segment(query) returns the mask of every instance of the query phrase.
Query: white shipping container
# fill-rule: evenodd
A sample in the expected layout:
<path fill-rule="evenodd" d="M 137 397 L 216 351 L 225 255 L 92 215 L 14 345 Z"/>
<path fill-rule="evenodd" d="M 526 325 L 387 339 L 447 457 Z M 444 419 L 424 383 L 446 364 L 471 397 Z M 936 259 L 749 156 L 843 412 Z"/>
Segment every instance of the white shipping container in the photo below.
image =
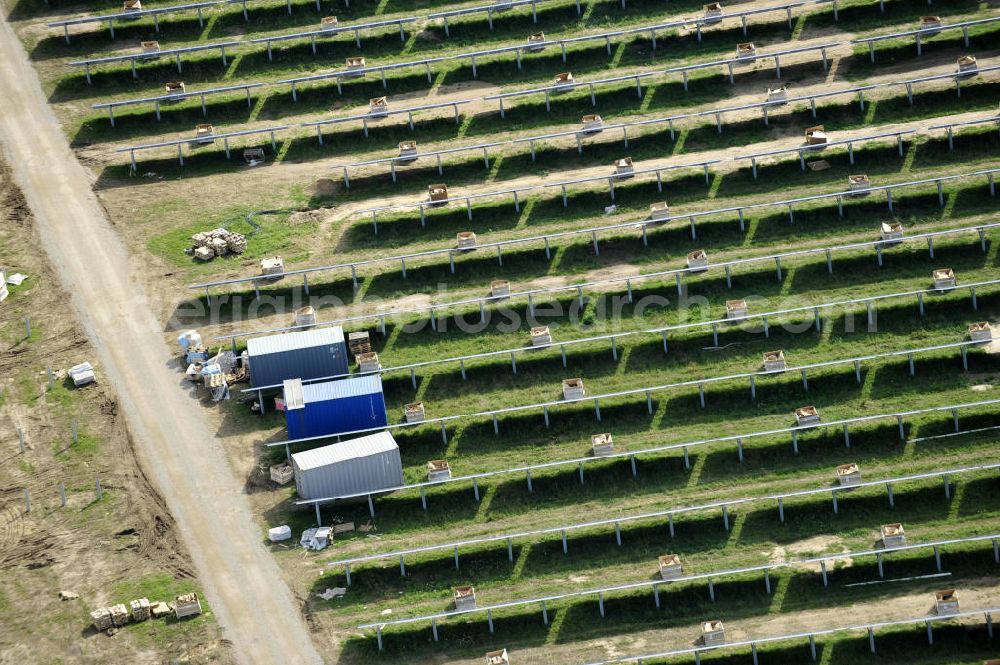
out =
<path fill-rule="evenodd" d="M 291 455 L 298 495 L 303 499 L 325 498 L 380 491 L 400 486 L 404 482 L 399 448 L 391 434 L 385 431 Z"/>

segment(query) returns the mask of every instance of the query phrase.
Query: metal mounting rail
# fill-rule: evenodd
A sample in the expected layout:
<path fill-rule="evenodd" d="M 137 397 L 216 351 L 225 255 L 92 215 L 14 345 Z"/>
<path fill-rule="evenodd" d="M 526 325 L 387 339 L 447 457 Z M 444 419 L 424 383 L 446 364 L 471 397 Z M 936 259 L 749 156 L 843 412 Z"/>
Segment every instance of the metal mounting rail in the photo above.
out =
<path fill-rule="evenodd" d="M 275 277 L 303 276 L 307 290 L 309 274 L 350 268 L 356 291 L 358 287 L 357 268 L 384 263 L 400 262 L 404 279 L 406 275 L 406 262 L 412 259 L 446 255 L 450 256 L 454 267 L 454 255 L 462 253 L 453 246 L 419 252 L 287 271 Z M 502 248 L 519 244 L 544 243 L 548 247 L 551 240 L 586 235 L 596 239 L 596 234 L 640 227 L 645 231 L 646 226 L 655 223 L 651 220 L 641 220 L 566 231 L 549 234 L 482 243 L 477 243 L 477 250 L 496 249 L 499 263 L 502 265 Z M 690 221 L 720 214 L 737 213 L 742 221 L 744 211 L 775 207 L 787 207 L 791 210 L 793 205 L 798 203 L 830 199 L 837 199 L 839 205 L 854 192 L 839 191 L 833 193 L 768 202 L 739 207 L 731 207 L 687 214 L 683 213 L 671 215 L 670 219 Z M 889 192 L 897 188 L 933 184 L 943 186 L 943 182 L 988 175 L 991 183 L 995 174 L 1000 173 L 1000 168 L 996 168 L 936 178 L 922 179 L 872 187 L 871 192 Z M 250 283 L 259 289 L 259 282 L 269 281 L 262 275 L 188 285 L 190 289 L 204 289 L 211 299 L 209 289 L 214 287 Z"/>
<path fill-rule="evenodd" d="M 512 372 L 517 373 L 516 356 L 524 354 L 537 357 L 542 350 L 560 347 L 565 352 L 565 347 L 598 342 L 610 341 L 613 358 L 617 360 L 617 340 L 642 335 L 644 331 L 630 331 L 620 333 L 568 339 L 539 346 L 522 346 L 459 356 L 422 361 L 395 366 L 383 367 L 375 372 L 349 372 L 305 380 L 304 383 L 313 383 L 362 374 L 386 374 L 409 371 L 415 391 L 417 386 L 416 369 L 449 364 L 460 364 L 463 380 L 466 375 L 466 363 L 475 360 L 510 357 Z M 534 296 L 541 294 L 548 295 L 562 291 L 575 291 L 600 285 L 625 284 L 629 295 L 627 302 L 632 304 L 632 283 L 671 276 L 676 277 L 678 293 L 682 293 L 681 276 L 706 272 L 704 268 L 681 268 L 642 274 L 625 278 L 611 278 L 584 283 L 516 293 L 511 297 L 522 297 L 527 295 L 529 316 L 534 314 Z M 775 261 L 779 282 L 782 277 L 782 258 L 826 254 L 828 269 L 832 274 L 832 254 L 837 251 L 873 247 L 876 252 L 876 260 L 882 265 L 884 241 L 879 240 L 833 247 L 798 250 L 774 255 L 736 260 L 712 264 L 713 269 L 726 269 L 727 287 L 731 287 L 732 268 L 760 262 Z M 961 233 L 978 232 L 982 250 L 986 251 L 985 230 L 1000 226 L 999 222 L 988 225 L 947 230 L 908 236 L 897 243 L 915 240 L 926 240 L 932 259 L 935 238 Z M 265 390 L 280 389 L 283 384 L 275 384 L 243 389 L 244 393 Z M 219 337 L 215 340 L 230 339 L 235 349 L 235 337 Z"/>
<path fill-rule="evenodd" d="M 330 567 L 344 566 L 350 586 L 350 567 L 358 564 L 398 559 L 402 562 L 404 557 L 441 551 L 453 551 L 457 557 L 457 549 L 502 542 L 508 543 L 509 559 L 513 560 L 512 544 L 514 540 L 530 539 L 602 527 L 615 527 L 617 543 L 621 544 L 620 525 L 649 520 L 657 520 L 686 513 L 719 510 L 727 506 L 748 505 L 808 496 L 831 494 L 835 497 L 839 491 L 849 492 L 854 489 L 900 484 L 913 481 L 934 479 L 1000 469 L 1000 463 L 988 464 L 962 467 L 854 483 L 846 486 L 829 486 L 755 497 L 748 497 L 623 516 L 541 529 L 511 532 L 470 539 L 383 552 L 330 561 L 325 564 Z M 729 530 L 729 521 L 725 520 L 724 526 Z M 671 538 L 676 535 L 671 528 Z M 785 513 L 782 509 L 782 522 Z"/>
<path fill-rule="evenodd" d="M 379 632 L 379 647 L 381 651 L 381 632 L 385 627 L 432 622 L 433 637 L 437 641 L 437 621 L 458 617 L 470 618 L 474 615 L 486 614 L 493 634 L 493 613 L 500 610 L 547 604 L 564 600 L 597 597 L 600 616 L 605 617 L 604 599 L 606 594 L 631 591 L 654 590 L 654 604 L 659 608 L 661 587 L 667 587 L 678 583 L 707 580 L 710 600 L 715 601 L 714 583 L 716 579 L 756 573 L 764 573 L 765 589 L 769 596 L 772 592 L 770 578 L 771 572 L 820 564 L 824 588 L 829 586 L 827 563 L 873 556 L 877 558 L 880 579 L 884 577 L 884 557 L 888 554 L 929 549 L 934 549 L 937 572 L 942 572 L 940 551 L 942 547 L 988 541 L 997 542 L 1000 534 L 945 540 L 903 546 L 826 555 L 777 563 L 691 575 L 684 575 L 673 580 L 649 580 L 537 597 L 427 615 L 388 620 L 360 625 L 358 629 L 376 628 Z M 543 612 L 543 622 L 548 625 L 547 607 Z M 945 619 L 933 615 L 931 619 Z M 947 615 L 951 619 L 957 615 Z M 922 621 L 930 620 L 925 616 Z"/>

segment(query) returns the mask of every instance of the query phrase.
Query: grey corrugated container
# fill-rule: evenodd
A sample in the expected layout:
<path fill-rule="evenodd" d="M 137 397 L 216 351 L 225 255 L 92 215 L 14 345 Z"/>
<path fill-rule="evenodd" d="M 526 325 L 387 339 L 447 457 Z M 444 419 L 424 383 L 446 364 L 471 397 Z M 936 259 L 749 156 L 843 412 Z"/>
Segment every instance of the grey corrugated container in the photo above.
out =
<path fill-rule="evenodd" d="M 247 348 L 250 364 L 251 385 L 255 387 L 281 385 L 284 380 L 297 378 L 307 380 L 337 376 L 348 373 L 348 360 L 343 328 L 331 327 L 247 339 Z"/>
<path fill-rule="evenodd" d="M 403 485 L 403 474 L 399 448 L 391 434 L 385 431 L 299 453 L 291 455 L 298 495 L 303 499 L 327 498 L 379 491 Z"/>

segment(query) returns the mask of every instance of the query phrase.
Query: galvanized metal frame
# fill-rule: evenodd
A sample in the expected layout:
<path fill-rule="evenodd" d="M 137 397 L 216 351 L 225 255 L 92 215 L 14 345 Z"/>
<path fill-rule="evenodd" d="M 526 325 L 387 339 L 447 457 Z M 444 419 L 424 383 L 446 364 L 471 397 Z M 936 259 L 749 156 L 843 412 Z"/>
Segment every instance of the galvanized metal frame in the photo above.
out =
<path fill-rule="evenodd" d="M 223 66 L 229 65 L 225 49 L 238 48 L 243 43 L 238 41 L 231 41 L 208 44 L 204 44 L 157 51 L 148 53 L 140 52 L 68 62 L 69 66 L 85 68 L 86 83 L 92 84 L 91 67 L 97 65 L 124 62 L 130 62 L 133 79 L 138 79 L 137 66 L 138 62 L 151 62 L 166 57 L 173 56 L 178 73 L 182 73 L 182 56 L 190 53 L 213 50 L 219 50 Z M 227 3 L 231 0 L 223 0 Z"/>
<path fill-rule="evenodd" d="M 317 267 L 286 271 L 280 277 L 301 275 L 308 291 L 308 274 L 345 269 L 351 270 L 356 289 L 358 288 L 357 269 L 365 266 L 386 263 L 400 262 L 402 272 L 405 279 L 407 260 L 436 256 L 450 255 L 454 267 L 455 247 L 449 247 L 418 252 Z M 547 248 L 552 240 L 586 234 L 596 240 L 596 233 L 634 228 L 638 222 L 621 223 L 535 236 L 477 244 L 477 250 L 496 249 L 499 261 L 502 266 L 502 248 L 514 245 L 544 242 Z M 840 204 L 844 198 L 852 193 L 847 190 L 828 194 L 755 204 L 746 207 L 728 208 L 684 214 L 673 215 L 671 219 L 693 219 L 736 212 L 742 220 L 744 210 L 776 206 L 792 208 L 795 203 L 836 198 Z M 923 179 L 873 187 L 869 191 L 876 192 L 935 183 L 942 187 L 942 182 L 987 175 L 990 179 L 992 192 L 993 175 L 1000 173 L 999 168 L 928 179 Z M 210 299 L 210 289 L 214 287 L 248 283 L 258 285 L 264 279 L 261 275 L 188 285 L 190 289 L 205 290 Z"/>
<path fill-rule="evenodd" d="M 209 145 L 199 143 L 198 139 L 179 139 L 158 143 L 138 145 L 116 149 L 116 152 L 130 152 L 131 168 L 132 173 L 137 172 L 137 162 L 135 154 L 137 151 L 176 146 L 178 159 L 182 166 L 184 162 L 182 147 L 186 145 Z M 231 149 L 229 145 L 229 138 L 266 134 L 270 134 L 272 149 L 277 152 L 276 133 L 289 128 L 289 124 L 271 127 L 214 134 L 210 137 L 214 140 L 223 139 L 227 159 L 231 157 Z"/>
<path fill-rule="evenodd" d="M 871 61 L 875 63 L 875 42 L 906 37 L 914 36 L 917 55 L 922 55 L 922 39 L 926 36 L 933 36 L 945 31 L 962 30 L 964 44 L 967 49 L 970 45 L 969 28 L 971 27 L 1000 21 L 1000 16 L 967 21 L 949 24 L 943 24 L 939 27 L 912 30 L 855 39 L 851 43 L 867 45 Z"/>
<path fill-rule="evenodd" d="M 617 360 L 617 341 L 639 335 L 645 331 L 630 331 L 617 334 L 576 338 L 539 346 L 521 346 L 498 350 L 385 367 L 376 372 L 382 375 L 408 371 L 415 390 L 417 386 L 416 369 L 456 363 L 460 364 L 463 380 L 466 375 L 466 362 L 510 356 L 512 371 L 517 374 L 516 357 L 520 355 L 538 356 L 539 352 L 547 348 L 560 347 L 564 353 L 566 347 L 590 343 L 611 341 L 613 357 Z M 774 261 L 779 282 L 783 276 L 782 259 L 792 257 L 825 254 L 829 272 L 833 271 L 832 254 L 839 251 L 871 247 L 875 250 L 877 262 L 882 265 L 885 241 L 877 240 L 839 246 L 791 251 L 773 255 L 735 260 L 712 264 L 712 268 L 726 270 L 727 286 L 731 287 L 732 268 L 755 263 Z M 631 277 L 617 277 L 564 286 L 513 293 L 511 297 L 528 295 L 529 311 L 534 307 L 533 296 L 541 294 L 548 295 L 562 291 L 578 291 L 583 287 L 605 286 L 625 283 L 631 304 L 633 283 L 675 275 L 679 294 L 683 287 L 681 279 L 685 274 L 703 274 L 705 269 L 681 268 L 636 275 Z M 978 232 L 981 248 L 986 251 L 985 230 L 1000 227 L 998 222 L 993 224 L 938 231 L 908 236 L 894 243 L 899 244 L 916 240 L 926 240 L 932 259 L 934 254 L 934 239 L 961 233 Z M 325 381 L 361 374 L 348 373 L 305 380 L 305 383 Z M 278 384 L 260 386 L 243 390 L 244 393 L 282 388 Z M 233 337 L 220 337 L 215 340 L 229 339 L 236 343 Z"/>
<path fill-rule="evenodd" d="M 742 498 L 644 513 L 626 515 L 612 518 L 534 530 L 520 531 L 378 553 L 330 561 L 326 565 L 330 567 L 344 567 L 349 587 L 352 581 L 350 568 L 362 563 L 400 560 L 401 572 L 405 571 L 405 557 L 433 552 L 452 551 L 458 567 L 458 548 L 475 547 L 503 542 L 508 546 L 509 559 L 513 559 L 512 545 L 515 540 L 533 539 L 558 535 L 564 539 L 569 532 L 614 526 L 617 544 L 621 545 L 621 525 L 649 520 L 659 520 L 670 518 L 670 537 L 674 538 L 673 517 L 680 514 L 720 510 L 725 508 L 778 501 L 799 497 L 830 494 L 833 498 L 841 491 L 849 492 L 853 489 L 883 486 L 895 486 L 906 482 L 942 478 L 949 479 L 953 476 L 1000 469 L 1000 463 L 969 466 L 861 482 L 845 486 L 826 486 L 777 494 Z M 724 518 L 725 531 L 730 531 L 729 520 Z M 783 523 L 785 515 L 782 507 L 780 516 Z M 727 519 L 729 511 L 723 510 L 723 515 Z M 563 553 L 568 553 L 568 545 Z"/>
<path fill-rule="evenodd" d="M 379 649 L 382 649 L 382 631 L 385 627 L 431 622 L 434 640 L 438 639 L 437 622 L 457 617 L 471 618 L 475 615 L 486 614 L 490 627 L 490 633 L 494 633 L 492 616 L 495 611 L 538 605 L 543 608 L 543 622 L 548 625 L 547 603 L 597 596 L 600 616 L 605 617 L 604 599 L 607 594 L 635 591 L 653 590 L 655 607 L 661 607 L 660 590 L 678 583 L 707 580 L 710 600 L 715 601 L 714 581 L 721 578 L 728 578 L 751 574 L 764 573 L 765 589 L 771 595 L 770 574 L 775 571 L 799 569 L 804 566 L 820 564 L 824 587 L 828 587 L 827 563 L 873 556 L 877 558 L 880 578 L 884 578 L 884 557 L 888 554 L 933 549 L 938 573 L 942 572 L 940 551 L 944 546 L 990 541 L 995 544 L 1000 540 L 1000 533 L 966 538 L 941 540 L 924 543 L 843 553 L 835 553 L 821 556 L 763 565 L 682 576 L 672 580 L 648 580 L 519 600 L 419 616 L 394 619 L 359 625 L 358 630 L 376 628 L 378 632 Z M 931 616 L 921 620 L 956 618 L 955 613 L 944 616 Z M 996 563 L 1000 564 L 1000 558 L 994 549 Z M 739 643 L 728 643 L 731 648 Z M 713 649 L 718 646 L 698 648 Z"/>
<path fill-rule="evenodd" d="M 200 98 L 203 117 L 207 117 L 206 97 L 229 93 L 240 90 L 245 91 L 248 108 L 252 108 L 251 95 L 251 90 L 267 87 L 265 83 L 246 83 L 202 90 L 173 94 L 166 94 L 155 96 L 93 104 L 91 108 L 96 109 L 107 109 L 111 126 L 115 126 L 114 108 L 145 104 L 153 104 L 157 121 L 161 120 L 161 105 L 170 104 L 194 98 Z"/>

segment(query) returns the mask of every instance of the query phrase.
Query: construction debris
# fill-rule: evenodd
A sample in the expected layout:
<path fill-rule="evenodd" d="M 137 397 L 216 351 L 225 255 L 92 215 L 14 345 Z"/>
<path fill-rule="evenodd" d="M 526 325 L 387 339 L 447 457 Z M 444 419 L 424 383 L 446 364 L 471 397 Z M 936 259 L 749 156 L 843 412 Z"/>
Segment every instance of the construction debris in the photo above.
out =
<path fill-rule="evenodd" d="M 327 588 L 325 591 L 315 594 L 320 598 L 327 601 L 345 596 L 347 591 L 346 588 L 336 587 L 334 588 Z"/>
<path fill-rule="evenodd" d="M 80 595 L 74 592 L 64 590 L 59 592 L 59 596 L 60 600 L 64 601 L 78 599 Z"/>
<path fill-rule="evenodd" d="M 120 627 L 126 625 L 129 620 L 129 614 L 128 610 L 124 604 L 120 603 L 107 608 L 113 627 Z"/>
<path fill-rule="evenodd" d="M 151 604 L 150 609 L 151 616 L 154 618 L 162 618 L 167 616 L 172 613 L 170 607 L 166 602 L 158 601 Z"/>
<path fill-rule="evenodd" d="M 331 543 L 333 536 L 331 527 L 308 528 L 303 532 L 299 543 L 308 550 L 319 551 L 324 549 Z"/>
<path fill-rule="evenodd" d="M 268 537 L 271 542 L 278 542 L 291 539 L 292 531 L 289 525 L 281 525 L 281 526 L 270 528 L 268 531 Z"/>
<path fill-rule="evenodd" d="M 247 239 L 243 234 L 233 233 L 223 228 L 217 228 L 210 231 L 196 233 L 191 238 L 193 245 L 187 252 L 199 260 L 207 261 L 219 256 L 231 254 L 238 255 L 244 253 L 247 247 Z"/>
<path fill-rule="evenodd" d="M 94 610 L 90 613 L 91 620 L 95 630 L 102 631 L 112 627 L 111 612 L 106 608 L 101 607 Z"/>
<path fill-rule="evenodd" d="M 151 616 L 150 607 L 150 601 L 146 598 L 138 598 L 140 599 L 135 599 L 130 602 L 130 607 L 132 620 L 136 622 L 140 622 L 148 620 Z"/>

